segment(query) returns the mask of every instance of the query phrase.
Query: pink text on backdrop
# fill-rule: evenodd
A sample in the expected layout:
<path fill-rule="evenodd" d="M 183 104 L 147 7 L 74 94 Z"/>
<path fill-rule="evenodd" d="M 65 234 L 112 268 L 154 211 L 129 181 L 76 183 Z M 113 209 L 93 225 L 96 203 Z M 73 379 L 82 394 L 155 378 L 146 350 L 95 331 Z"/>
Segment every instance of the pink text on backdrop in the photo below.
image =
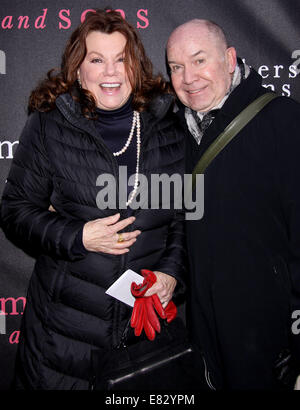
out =
<path fill-rule="evenodd" d="M 43 30 L 47 27 L 48 19 L 48 8 L 42 9 L 42 13 L 35 18 L 25 15 L 16 16 L 10 15 L 4 16 L 0 21 L 0 29 L 6 30 L 10 30 L 15 29 L 22 30 L 20 29 L 26 30 L 30 29 Z M 58 13 L 58 29 L 62 30 L 66 30 L 71 28 L 72 24 L 71 13 L 70 9 L 61 9 Z M 136 28 L 141 29 L 145 29 L 149 26 L 148 9 L 139 9 L 136 13 L 137 20 L 136 23 Z M 86 9 L 81 13 L 80 20 L 81 22 L 84 21 L 86 14 L 90 11 L 94 11 L 94 9 Z M 126 12 L 122 9 L 114 9 L 121 14 L 124 19 L 126 18 Z M 78 23 L 76 20 L 76 26 Z"/>

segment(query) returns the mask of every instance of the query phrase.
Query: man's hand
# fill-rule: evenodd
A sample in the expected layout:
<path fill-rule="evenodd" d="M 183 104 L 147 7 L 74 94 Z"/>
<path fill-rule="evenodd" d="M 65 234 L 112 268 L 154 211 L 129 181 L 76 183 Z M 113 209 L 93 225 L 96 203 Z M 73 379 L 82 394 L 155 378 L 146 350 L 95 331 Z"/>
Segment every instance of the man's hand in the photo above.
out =
<path fill-rule="evenodd" d="M 169 302 L 172 299 L 173 293 L 177 283 L 177 280 L 173 277 L 169 275 L 162 272 L 157 271 L 153 271 L 157 278 L 157 280 L 149 290 L 145 293 L 144 297 L 151 296 L 157 294 L 160 300 L 163 307 L 165 309 Z"/>
<path fill-rule="evenodd" d="M 161 329 L 160 321 L 158 316 L 162 319 L 166 319 L 169 324 L 177 316 L 177 309 L 175 305 L 172 301 L 168 302 L 166 309 L 164 309 L 157 294 L 158 293 L 147 295 L 157 282 L 157 278 L 161 276 L 162 285 L 158 287 L 164 289 L 169 287 L 172 288 L 171 283 L 167 277 L 168 275 L 160 272 L 156 272 L 146 269 L 141 269 L 141 272 L 144 278 L 143 282 L 137 285 L 134 281 L 131 285 L 131 293 L 136 299 L 135 301 L 131 318 L 131 327 L 133 327 L 136 336 L 140 336 L 141 332 L 144 331 L 149 340 L 154 340 L 156 336 L 156 333 L 160 333 Z"/>

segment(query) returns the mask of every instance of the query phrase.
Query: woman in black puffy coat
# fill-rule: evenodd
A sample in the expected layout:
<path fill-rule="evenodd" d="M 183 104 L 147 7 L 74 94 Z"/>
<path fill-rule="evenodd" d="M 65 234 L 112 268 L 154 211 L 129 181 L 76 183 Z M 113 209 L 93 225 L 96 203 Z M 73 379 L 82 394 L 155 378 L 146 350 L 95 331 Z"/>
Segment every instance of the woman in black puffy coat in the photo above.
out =
<path fill-rule="evenodd" d="M 87 15 L 86 19 L 72 35 L 65 49 L 60 73 L 51 73 L 32 93 L 29 104 L 30 115 L 20 139 L 20 143 L 8 177 L 1 204 L 1 225 L 8 239 L 37 258 L 29 286 L 17 362 L 17 387 L 28 389 L 88 389 L 90 375 L 90 355 L 92 349 L 103 349 L 103 353 L 118 344 L 132 311 L 131 307 L 104 293 L 128 268 L 138 272 L 144 268 L 155 271 L 157 280 L 147 295 L 157 293 L 164 309 L 171 299 L 176 286 L 183 286 L 184 264 L 182 213 L 175 208 L 172 198 L 167 208 L 159 198 L 154 210 L 150 205 L 137 207 L 141 175 L 149 182 L 152 174 L 183 174 L 183 135 L 176 125 L 172 110 L 173 100 L 160 76 L 153 76 L 151 64 L 135 31 L 118 13 L 99 11 Z M 100 185 L 108 174 L 113 178 L 104 186 Z M 124 189 L 129 191 L 124 199 Z"/>

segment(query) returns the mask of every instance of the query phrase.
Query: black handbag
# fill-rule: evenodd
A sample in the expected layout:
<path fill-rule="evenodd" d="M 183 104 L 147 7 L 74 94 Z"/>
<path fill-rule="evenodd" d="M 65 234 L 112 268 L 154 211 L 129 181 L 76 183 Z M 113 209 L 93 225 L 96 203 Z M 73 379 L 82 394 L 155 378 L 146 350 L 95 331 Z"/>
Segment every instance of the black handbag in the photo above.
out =
<path fill-rule="evenodd" d="M 208 387 L 200 376 L 204 374 L 204 370 L 196 365 L 193 346 L 188 339 L 186 328 L 181 318 L 177 317 L 170 323 L 161 320 L 161 331 L 153 341 L 135 337 L 131 328 L 127 325 L 121 344 L 116 348 L 108 351 L 98 350 L 92 351 L 92 378 L 90 386 L 91 390 L 115 391 L 197 391 Z M 132 338 L 136 343 L 128 345 L 128 343 L 132 343 Z"/>

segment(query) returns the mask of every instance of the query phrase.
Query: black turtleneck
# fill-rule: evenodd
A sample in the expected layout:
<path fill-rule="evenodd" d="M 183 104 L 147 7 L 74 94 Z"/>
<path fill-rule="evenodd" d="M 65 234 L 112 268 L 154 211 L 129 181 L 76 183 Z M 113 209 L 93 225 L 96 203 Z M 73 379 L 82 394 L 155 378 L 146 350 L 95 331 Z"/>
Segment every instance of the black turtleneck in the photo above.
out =
<path fill-rule="evenodd" d="M 104 110 L 97 108 L 98 119 L 95 125 L 105 143 L 111 152 L 118 152 L 123 148 L 128 139 L 132 124 L 133 117 L 132 98 L 131 96 L 128 101 L 120 108 L 113 110 Z M 127 166 L 127 176 L 128 178 L 135 173 L 136 167 L 136 134 L 135 132 L 131 142 L 125 153 L 115 157 L 119 166 Z M 128 194 L 132 188 L 134 187 L 128 187 Z"/>

